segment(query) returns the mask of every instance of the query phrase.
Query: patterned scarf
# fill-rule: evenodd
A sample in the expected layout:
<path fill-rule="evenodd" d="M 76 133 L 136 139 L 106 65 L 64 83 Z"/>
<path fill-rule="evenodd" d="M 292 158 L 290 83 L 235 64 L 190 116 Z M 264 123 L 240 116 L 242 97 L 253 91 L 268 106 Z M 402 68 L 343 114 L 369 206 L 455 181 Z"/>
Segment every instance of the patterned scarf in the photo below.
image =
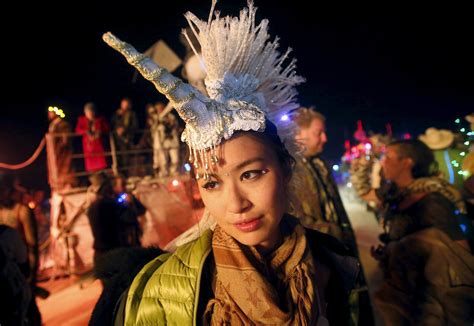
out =
<path fill-rule="evenodd" d="M 265 258 L 253 247 L 249 247 L 241 244 L 217 226 L 213 234 L 212 245 L 216 266 L 215 298 L 208 303 L 204 317 L 205 322 L 214 325 L 254 325 L 258 324 L 275 325 L 314 325 L 318 316 L 318 307 L 315 298 L 317 289 L 315 281 L 315 266 L 310 249 L 307 243 L 304 228 L 299 224 L 284 219 L 281 224 L 283 244 Z"/>
<path fill-rule="evenodd" d="M 407 187 L 406 191 L 410 194 L 438 192 L 454 204 L 461 213 L 466 214 L 466 209 L 465 204 L 462 198 L 460 191 L 447 181 L 438 177 L 426 177 L 424 178 L 417 178 Z"/>

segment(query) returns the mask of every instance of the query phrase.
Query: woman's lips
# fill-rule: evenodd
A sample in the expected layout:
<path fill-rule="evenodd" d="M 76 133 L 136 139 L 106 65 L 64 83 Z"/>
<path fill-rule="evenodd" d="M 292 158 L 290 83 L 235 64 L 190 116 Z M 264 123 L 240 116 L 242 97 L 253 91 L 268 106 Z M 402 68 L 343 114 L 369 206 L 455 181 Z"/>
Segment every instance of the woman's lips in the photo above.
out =
<path fill-rule="evenodd" d="M 244 232 L 251 232 L 257 229 L 261 226 L 261 217 L 257 217 L 259 218 L 251 219 L 247 220 L 243 222 L 237 223 L 234 224 L 237 229 Z"/>

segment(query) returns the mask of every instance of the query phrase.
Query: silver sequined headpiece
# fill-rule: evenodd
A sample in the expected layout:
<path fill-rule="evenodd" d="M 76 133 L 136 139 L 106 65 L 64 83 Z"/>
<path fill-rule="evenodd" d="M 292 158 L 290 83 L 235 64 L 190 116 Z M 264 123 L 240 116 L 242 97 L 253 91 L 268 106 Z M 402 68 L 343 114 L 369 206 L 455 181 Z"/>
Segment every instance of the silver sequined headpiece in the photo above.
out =
<path fill-rule="evenodd" d="M 297 107 L 295 86 L 304 81 L 302 77 L 296 75 L 294 58 L 285 68 L 282 63 L 287 59 L 290 49 L 282 56 L 278 51 L 278 40 L 269 41 L 268 28 L 268 20 L 263 20 L 256 26 L 255 21 L 256 9 L 250 0 L 247 8 L 242 9 L 239 17 L 220 17 L 218 12 L 214 13 L 215 0 L 214 0 L 208 22 L 202 21 L 188 11 L 185 16 L 201 47 L 201 54 L 198 54 L 206 70 L 205 84 L 208 96 L 203 95 L 198 90 L 174 76 L 130 45 L 120 40 L 111 33 L 104 34 L 103 38 L 106 43 L 121 53 L 145 78 L 153 83 L 159 92 L 165 95 L 185 122 L 186 126 L 181 138 L 190 148 L 190 161 L 197 167 L 202 163 L 206 171 L 219 160 L 216 148 L 223 140 L 227 140 L 237 131 L 265 131 L 265 117 L 277 125 L 280 137 L 285 134 L 287 126 L 279 126 L 280 115 Z M 206 153 L 211 150 L 210 163 Z"/>

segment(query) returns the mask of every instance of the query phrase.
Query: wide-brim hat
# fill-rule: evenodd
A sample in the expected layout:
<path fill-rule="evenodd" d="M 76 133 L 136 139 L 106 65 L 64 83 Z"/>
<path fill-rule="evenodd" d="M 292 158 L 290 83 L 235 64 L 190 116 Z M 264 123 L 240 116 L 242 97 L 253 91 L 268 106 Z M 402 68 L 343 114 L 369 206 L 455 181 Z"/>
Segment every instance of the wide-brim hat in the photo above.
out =
<path fill-rule="evenodd" d="M 427 145 L 430 149 L 435 150 L 444 149 L 450 147 L 454 140 L 454 135 L 451 131 L 442 129 L 432 128 L 428 128 L 425 133 L 419 136 L 419 139 Z"/>
<path fill-rule="evenodd" d="M 473 122 L 474 124 L 474 113 L 472 113 L 470 114 L 465 116 L 465 120 L 472 124 Z"/>

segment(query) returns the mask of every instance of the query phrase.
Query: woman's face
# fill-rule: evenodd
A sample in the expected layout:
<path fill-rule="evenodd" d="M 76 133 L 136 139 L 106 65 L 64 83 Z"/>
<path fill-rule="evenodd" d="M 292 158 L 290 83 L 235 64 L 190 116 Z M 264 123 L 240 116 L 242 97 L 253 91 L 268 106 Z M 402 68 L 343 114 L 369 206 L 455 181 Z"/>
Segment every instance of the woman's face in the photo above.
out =
<path fill-rule="evenodd" d="M 94 120 L 95 116 L 95 112 L 93 108 L 86 107 L 84 110 L 85 115 L 88 120 Z"/>
<path fill-rule="evenodd" d="M 235 136 L 218 147 L 219 163 L 213 166 L 209 172 L 211 174 L 210 179 L 199 178 L 198 183 L 204 204 L 216 221 L 224 231 L 244 245 L 253 246 L 264 251 L 271 250 L 276 246 L 279 236 L 279 225 L 286 208 L 286 200 L 285 191 L 287 182 L 277 157 L 272 148 L 256 138 L 257 136 L 247 133 L 242 133 Z M 197 171 L 202 176 L 205 171 L 201 166 Z"/>

